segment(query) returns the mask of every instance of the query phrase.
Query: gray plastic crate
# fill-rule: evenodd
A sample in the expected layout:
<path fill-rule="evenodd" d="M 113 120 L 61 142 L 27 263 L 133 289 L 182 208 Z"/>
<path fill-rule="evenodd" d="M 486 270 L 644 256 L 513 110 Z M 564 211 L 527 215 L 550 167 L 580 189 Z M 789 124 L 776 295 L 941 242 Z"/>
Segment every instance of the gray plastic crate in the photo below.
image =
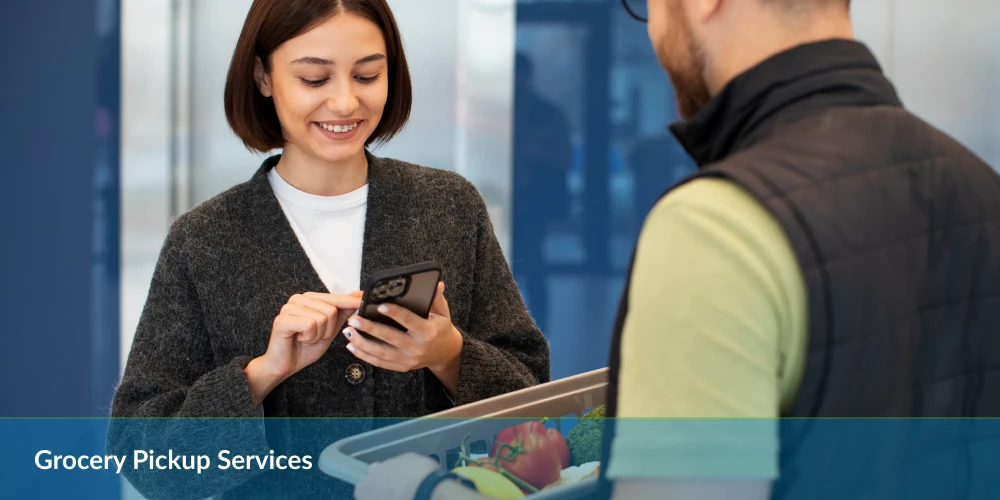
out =
<path fill-rule="evenodd" d="M 561 430 L 563 418 L 574 416 L 580 418 L 586 411 L 606 403 L 607 367 L 477 402 L 340 440 L 326 447 L 320 457 L 318 466 L 324 473 L 352 484 L 357 484 L 364 477 L 371 463 L 385 460 L 408 451 L 437 458 L 445 466 L 448 452 L 458 447 L 466 435 L 472 434 L 468 443 L 485 442 L 487 450 L 492 448 L 496 434 L 516 422 L 547 417 Z M 596 477 L 576 483 L 534 493 L 530 498 L 540 500 L 554 499 L 565 500 L 584 497 L 596 488 Z"/>

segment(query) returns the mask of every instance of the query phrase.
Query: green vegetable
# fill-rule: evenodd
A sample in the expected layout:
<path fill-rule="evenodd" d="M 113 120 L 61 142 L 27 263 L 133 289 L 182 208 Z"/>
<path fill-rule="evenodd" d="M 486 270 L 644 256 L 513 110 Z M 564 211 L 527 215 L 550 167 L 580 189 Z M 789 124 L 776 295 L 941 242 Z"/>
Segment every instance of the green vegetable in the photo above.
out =
<path fill-rule="evenodd" d="M 565 437 L 570 450 L 571 466 L 579 466 L 583 464 L 600 460 L 603 430 L 606 409 L 606 405 L 600 405 L 582 416 L 578 423 Z"/>

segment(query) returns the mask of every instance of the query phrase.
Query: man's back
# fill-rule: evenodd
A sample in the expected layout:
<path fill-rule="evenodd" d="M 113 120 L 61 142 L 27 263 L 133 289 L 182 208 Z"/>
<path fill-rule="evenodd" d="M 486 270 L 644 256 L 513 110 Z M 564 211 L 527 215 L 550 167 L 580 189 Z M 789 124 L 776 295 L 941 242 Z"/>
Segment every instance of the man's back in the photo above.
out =
<path fill-rule="evenodd" d="M 943 417 L 1000 416 L 1000 377 L 991 382 L 989 370 L 1000 365 L 1000 260 L 1000 176 L 968 150 L 899 106 L 832 107 L 808 117 L 775 123 L 767 139 L 710 169 L 747 187 L 778 217 L 796 252 L 809 294 L 809 367 L 805 372 L 791 416 L 872 416 Z"/>
<path fill-rule="evenodd" d="M 644 230 L 618 322 L 612 358 L 611 415 L 686 417 L 903 417 L 1000 415 L 1000 384 L 993 368 L 1000 366 L 1000 251 L 1000 177 L 965 148 L 904 110 L 869 52 L 854 42 L 832 41 L 796 48 L 766 62 L 735 81 L 706 111 L 673 130 L 703 168 L 661 201 Z M 640 461 L 639 442 L 649 457 L 660 456 L 658 477 L 691 474 L 691 468 L 670 471 L 670 448 L 707 458 L 703 475 L 740 473 L 776 479 L 776 498 L 822 497 L 897 498 L 881 490 L 896 471 L 913 473 L 932 447 L 947 458 L 967 452 L 972 434 L 912 427 L 913 421 L 844 427 L 817 420 L 788 419 L 754 430 L 729 431 L 711 423 L 696 430 L 664 427 L 657 437 L 622 427 L 617 433 L 609 477 L 620 479 L 650 477 L 655 473 L 626 470 Z M 757 219 L 741 220 L 734 207 L 746 206 L 737 193 L 719 201 L 714 213 L 700 209 L 687 192 L 705 189 L 707 178 L 734 184 L 760 208 Z M 681 283 L 686 303 L 654 303 L 656 274 Z M 764 217 L 776 224 L 785 242 L 746 231 L 747 224 L 764 227 Z M 679 263 L 667 255 L 680 255 L 657 238 L 674 241 L 702 257 Z M 742 264 L 720 274 L 721 245 Z M 936 468 L 941 485 L 958 481 L 963 470 Z M 793 262 L 803 284 L 797 291 L 788 278 L 786 262 Z M 711 239 L 700 238 L 707 223 L 719 228 Z M 784 247 L 793 259 L 775 259 Z M 874 463 L 872 450 L 885 452 Z M 758 289 L 760 297 L 743 292 Z"/>
<path fill-rule="evenodd" d="M 995 417 L 1000 415 L 1000 176 L 961 145 L 897 106 L 835 107 L 775 130 L 766 143 L 731 158 L 736 176 L 750 183 L 766 180 L 757 196 L 777 215 L 796 250 L 809 295 L 808 359 L 794 402 L 785 417 Z M 964 421 L 898 420 L 821 421 L 807 430 L 807 422 L 791 420 L 782 428 L 782 479 L 774 486 L 778 497 L 799 498 L 817 490 L 860 498 L 926 498 L 957 494 L 956 484 L 983 484 L 971 477 L 973 451 L 1000 437 L 994 428 L 975 428 Z"/>

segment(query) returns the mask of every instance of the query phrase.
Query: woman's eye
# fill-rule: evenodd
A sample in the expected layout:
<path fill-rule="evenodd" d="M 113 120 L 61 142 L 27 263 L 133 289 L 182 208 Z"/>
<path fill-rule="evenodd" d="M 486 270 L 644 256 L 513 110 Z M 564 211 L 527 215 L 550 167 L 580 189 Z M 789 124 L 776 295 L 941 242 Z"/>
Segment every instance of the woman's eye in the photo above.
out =
<path fill-rule="evenodd" d="M 305 79 L 301 79 L 303 83 L 307 85 L 312 87 L 316 87 L 320 86 L 325 83 L 328 79 L 324 78 L 325 79 L 313 80 Z"/>
<path fill-rule="evenodd" d="M 376 75 L 372 76 L 356 76 L 355 79 L 361 83 L 366 84 L 371 83 L 377 80 L 379 76 L 377 73 Z"/>

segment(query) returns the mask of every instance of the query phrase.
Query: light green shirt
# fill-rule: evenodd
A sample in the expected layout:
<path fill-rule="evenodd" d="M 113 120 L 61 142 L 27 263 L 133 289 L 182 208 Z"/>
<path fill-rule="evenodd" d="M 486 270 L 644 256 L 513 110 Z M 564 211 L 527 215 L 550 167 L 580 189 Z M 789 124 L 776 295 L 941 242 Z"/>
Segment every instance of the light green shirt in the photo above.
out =
<path fill-rule="evenodd" d="M 648 215 L 639 240 L 629 295 L 629 309 L 622 336 L 618 413 L 623 419 L 645 418 L 619 421 L 608 472 L 611 479 L 724 478 L 776 478 L 778 471 L 778 427 L 775 418 L 794 398 L 803 368 L 808 324 L 806 290 L 795 256 L 781 227 L 765 209 L 743 189 L 726 180 L 705 178 L 683 185 L 661 200 Z"/>

